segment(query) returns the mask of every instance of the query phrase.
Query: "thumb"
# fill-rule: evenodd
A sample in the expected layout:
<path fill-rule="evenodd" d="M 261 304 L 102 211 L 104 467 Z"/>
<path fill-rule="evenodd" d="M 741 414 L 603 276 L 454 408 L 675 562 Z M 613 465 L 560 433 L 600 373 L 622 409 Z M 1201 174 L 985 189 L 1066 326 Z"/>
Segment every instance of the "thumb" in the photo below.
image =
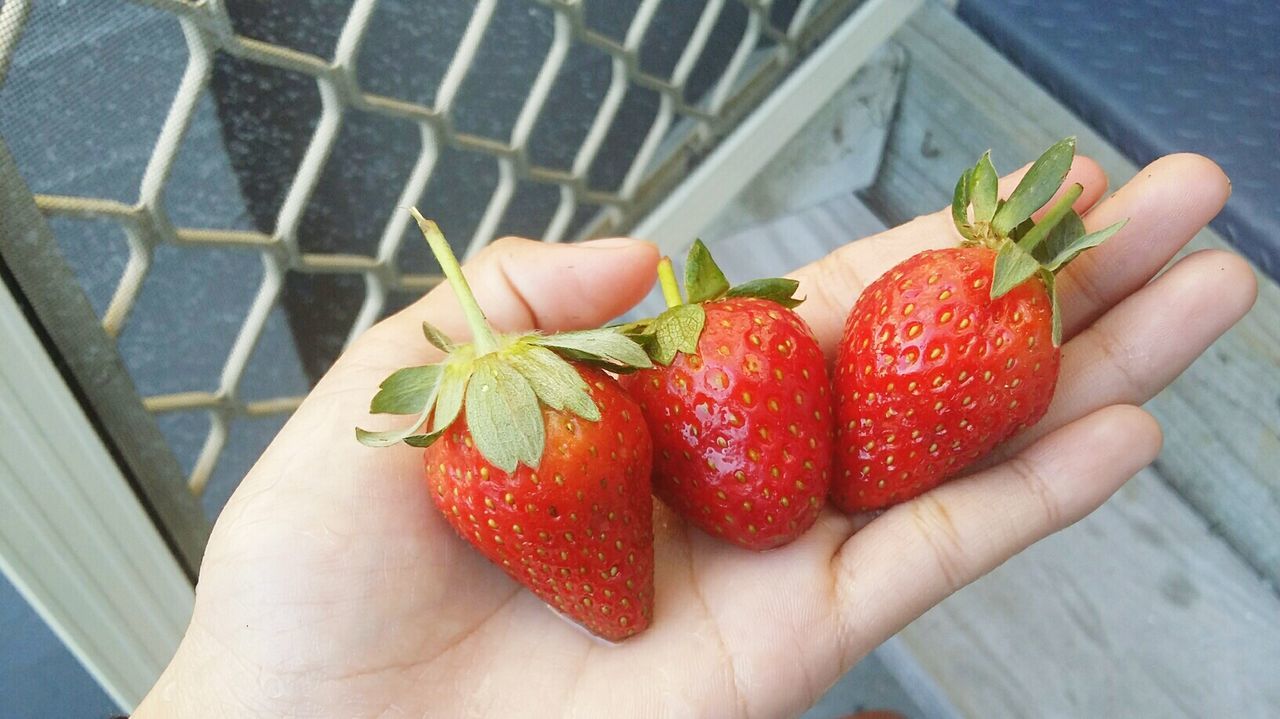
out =
<path fill-rule="evenodd" d="M 488 246 L 462 268 L 480 306 L 496 330 L 503 332 L 534 328 L 555 331 L 595 327 L 625 312 L 639 302 L 654 285 L 659 254 L 654 244 L 626 238 L 612 238 L 572 244 L 554 244 L 515 238 L 503 238 Z M 471 336 L 455 294 L 444 282 L 416 302 L 369 329 L 351 347 L 340 362 L 354 355 L 364 367 L 373 364 L 393 368 L 430 360 L 433 351 L 421 338 L 421 322 L 428 321 L 459 341 Z"/>
<path fill-rule="evenodd" d="M 610 238 L 575 244 L 551 244 L 515 238 L 504 238 L 487 247 L 464 271 L 491 323 L 501 332 L 534 328 L 551 332 L 595 327 L 627 311 L 643 298 L 654 284 L 659 253 L 654 244 L 627 238 Z M 438 287 L 422 303 L 432 302 L 437 292 L 444 289 L 444 301 L 457 313 L 456 299 L 451 291 Z"/>

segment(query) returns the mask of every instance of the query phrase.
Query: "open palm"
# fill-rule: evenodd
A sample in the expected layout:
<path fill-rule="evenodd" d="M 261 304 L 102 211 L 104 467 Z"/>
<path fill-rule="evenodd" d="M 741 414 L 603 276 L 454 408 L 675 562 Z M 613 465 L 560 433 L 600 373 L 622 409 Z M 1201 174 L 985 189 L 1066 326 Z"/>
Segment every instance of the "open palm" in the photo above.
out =
<path fill-rule="evenodd" d="M 1098 506 L 1159 451 L 1160 431 L 1139 405 L 1163 387 L 1248 309 L 1255 295 L 1252 274 L 1242 259 L 1219 251 L 1191 254 L 1152 282 L 1151 277 L 1220 209 L 1230 190 L 1222 171 L 1202 157 L 1164 157 L 1104 201 L 1105 179 L 1095 163 L 1079 157 L 1069 178 L 1087 188 L 1075 206 L 1091 230 L 1131 217 L 1123 232 L 1070 267 L 1061 283 L 1066 338 L 1060 387 L 1045 420 L 1005 445 L 987 467 L 874 517 L 844 517 L 828 507 L 812 530 L 788 547 L 761 554 L 736 549 L 690 528 L 659 504 L 655 512 L 656 608 L 651 629 L 617 646 L 600 642 L 558 616 L 456 537 L 434 508 L 421 475 L 421 449 L 365 449 L 352 436 L 353 425 L 383 428 L 364 412 L 377 383 L 396 367 L 432 361 L 434 354 L 418 332 L 425 318 L 457 336 L 466 332 L 457 304 L 443 287 L 372 329 L 345 354 L 300 408 L 235 493 L 217 522 L 202 566 L 193 621 L 175 659 L 135 716 L 463 717 L 468 716 L 779 716 L 803 712 L 854 662 L 928 608 L 1046 534 L 1061 529 Z M 465 269 L 477 296 L 498 329 L 592 327 L 630 308 L 652 285 L 657 254 L 651 245 L 618 240 L 564 247 L 508 239 L 494 244 Z M 939 212 L 845 247 L 795 273 L 808 300 L 800 309 L 830 356 L 848 310 L 865 284 L 911 253 L 958 242 L 948 216 Z"/>

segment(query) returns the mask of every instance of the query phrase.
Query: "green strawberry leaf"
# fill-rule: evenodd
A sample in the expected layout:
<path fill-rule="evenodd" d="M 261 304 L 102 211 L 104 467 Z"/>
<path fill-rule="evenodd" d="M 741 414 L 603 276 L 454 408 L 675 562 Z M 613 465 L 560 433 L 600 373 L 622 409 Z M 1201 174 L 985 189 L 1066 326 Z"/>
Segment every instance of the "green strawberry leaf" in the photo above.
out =
<path fill-rule="evenodd" d="M 973 206 L 974 222 L 990 222 L 997 210 L 998 199 L 998 176 L 990 158 L 990 151 L 986 151 L 973 170 L 970 179 L 970 200 Z"/>
<path fill-rule="evenodd" d="M 1056 288 L 1056 278 L 1052 271 L 1043 268 L 1039 270 L 1039 274 L 1045 285 L 1051 301 L 1052 344 L 1056 347 L 1061 346 L 1062 336 L 1063 331 L 1060 308 Z"/>
<path fill-rule="evenodd" d="M 379 391 L 371 401 L 370 412 L 376 414 L 417 414 L 430 405 L 440 381 L 441 369 L 440 365 L 429 365 L 404 368 L 396 371 L 381 383 Z"/>
<path fill-rule="evenodd" d="M 507 473 L 514 472 L 520 463 L 536 468 L 540 462 L 545 442 L 545 429 L 542 415 L 535 392 L 523 375 L 507 364 L 497 355 L 486 355 L 476 360 L 475 369 L 466 387 L 465 406 L 467 426 L 477 449 L 488 462 Z"/>
<path fill-rule="evenodd" d="M 1064 249 L 1086 234 L 1082 219 L 1072 210 L 1066 213 L 1047 235 L 1031 252 L 1044 266 Z"/>
<path fill-rule="evenodd" d="M 1012 240 L 1017 241 L 1021 240 L 1035 225 L 1034 221 L 1029 218 L 1021 223 L 1012 230 L 1010 232 L 1008 236 Z"/>
<path fill-rule="evenodd" d="M 516 349 L 505 356 L 507 362 L 525 378 L 543 404 L 555 410 L 566 410 L 589 421 L 598 421 L 601 416 L 599 409 L 590 396 L 587 385 L 579 373 L 565 360 L 544 347 L 528 345 Z"/>
<path fill-rule="evenodd" d="M 686 258 L 685 277 L 685 289 L 689 303 L 698 303 L 716 299 L 724 295 L 730 288 L 729 282 L 710 254 L 704 243 L 698 238 L 692 245 Z"/>
<path fill-rule="evenodd" d="M 769 300 L 792 309 L 802 303 L 804 299 L 795 299 L 794 295 L 799 286 L 799 281 L 788 278 L 767 278 L 753 280 L 731 288 L 724 296 L 729 297 L 751 297 Z"/>
<path fill-rule="evenodd" d="M 668 309 L 658 316 L 654 322 L 650 350 L 654 360 L 663 365 L 669 365 L 679 351 L 688 354 L 696 354 L 697 345 L 705 323 L 705 311 L 700 304 L 682 304 Z"/>
<path fill-rule="evenodd" d="M 604 365 L 610 369 L 647 368 L 652 366 L 649 357 L 638 343 L 617 328 L 607 328 L 561 333 L 536 337 L 530 340 L 531 344 L 557 349 L 558 353 L 572 358 Z"/>
<path fill-rule="evenodd" d="M 573 350 L 556 349 L 555 353 L 565 359 L 599 368 L 618 375 L 630 374 L 645 368 L 628 365 L 622 365 L 600 359 L 592 355 Z M 637 346 L 644 350 L 643 337 L 636 337 Z"/>
<path fill-rule="evenodd" d="M 431 412 L 436 396 L 437 389 L 433 389 L 428 397 L 424 399 L 419 409 L 416 419 L 410 424 L 401 428 L 383 431 L 370 431 L 357 427 L 355 431 L 358 441 L 367 446 L 374 447 L 387 447 L 413 436 L 424 423 Z M 407 368 L 411 369 L 422 369 L 420 368 Z M 437 373 L 437 379 L 441 373 Z"/>
<path fill-rule="evenodd" d="M 420 421 L 419 423 L 402 428 L 384 431 L 370 431 L 357 427 L 355 431 L 358 441 L 367 446 L 380 448 L 393 445 L 411 436 L 416 432 L 421 425 Z M 427 416 L 423 414 L 419 417 L 424 422 Z"/>
<path fill-rule="evenodd" d="M 952 208 L 953 219 L 957 229 L 964 238 L 972 240 L 973 236 L 968 214 L 968 210 L 970 199 L 972 167 L 964 171 L 958 181 L 953 195 Z"/>
<path fill-rule="evenodd" d="M 1075 151 L 1076 138 L 1070 137 L 1056 143 L 1037 159 L 992 219 L 992 227 L 999 235 L 1006 235 L 1049 201 L 1058 190 L 1071 166 Z"/>
<path fill-rule="evenodd" d="M 445 353 L 451 352 L 454 348 L 455 344 L 447 335 L 437 328 L 427 322 L 423 321 L 422 326 L 423 333 L 428 342 Z"/>
<path fill-rule="evenodd" d="M 442 436 L 444 429 L 426 434 L 413 435 L 403 438 L 404 443 L 419 448 L 426 448 L 430 446 Z"/>
<path fill-rule="evenodd" d="M 1064 266 L 1085 250 L 1097 246 L 1116 233 L 1127 223 L 1127 218 L 1095 232 L 1081 235 L 1055 249 L 1044 264 L 1047 269 L 1055 271 Z M 1054 239 L 1051 235 L 1046 244 Z M 1083 231 L 1083 224 L 1079 227 Z"/>
<path fill-rule="evenodd" d="M 431 427 L 432 433 L 438 433 L 448 428 L 457 417 L 461 409 L 464 396 L 471 372 L 469 361 L 460 363 L 450 363 L 446 365 L 441 380 L 437 395 Z"/>
<path fill-rule="evenodd" d="M 1074 214 L 1073 205 L 1083 192 L 1083 187 L 1078 183 L 1074 183 L 1063 192 L 1056 202 L 1045 211 L 1041 217 L 1017 242 L 1022 249 L 1034 255 L 1037 249 L 1070 214 Z M 1072 227 L 1065 232 L 1073 232 Z"/>
<path fill-rule="evenodd" d="M 608 325 L 603 329 L 615 331 L 634 340 L 648 333 L 655 318 L 646 318 L 629 322 Z"/>
<path fill-rule="evenodd" d="M 1032 255 L 1013 242 L 1006 241 L 1001 246 L 996 257 L 990 294 L 991 299 L 995 299 L 1007 293 L 1031 277 L 1040 269 L 1040 265 Z"/>

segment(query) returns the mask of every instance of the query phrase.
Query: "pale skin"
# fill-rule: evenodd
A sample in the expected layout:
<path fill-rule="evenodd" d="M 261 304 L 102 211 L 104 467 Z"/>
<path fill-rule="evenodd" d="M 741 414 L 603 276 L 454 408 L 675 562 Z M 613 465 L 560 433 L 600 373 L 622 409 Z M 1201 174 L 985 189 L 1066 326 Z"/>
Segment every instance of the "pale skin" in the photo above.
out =
<path fill-rule="evenodd" d="M 877 516 L 845 517 L 828 507 L 812 530 L 787 547 L 759 555 L 731 547 L 687 527 L 659 505 L 656 511 L 656 610 L 648 631 L 616 646 L 597 641 L 552 612 L 455 536 L 433 507 L 421 475 L 421 449 L 369 449 L 355 442 L 351 427 L 387 428 L 394 419 L 365 413 L 377 383 L 393 369 L 437 358 L 418 330 L 424 318 L 461 337 L 466 326 L 448 289 L 439 288 L 363 335 L 316 387 L 240 486 L 217 521 L 200 574 L 194 615 L 179 650 L 135 717 L 537 717 L 774 717 L 800 714 L 862 656 L 936 603 L 1039 539 L 1084 517 L 1156 456 L 1161 429 L 1139 405 L 1165 386 L 1250 308 L 1255 295 L 1255 278 L 1246 262 L 1226 252 L 1199 252 L 1160 269 L 1223 206 L 1231 186 L 1217 165 L 1196 155 L 1160 158 L 1105 199 L 1106 179 L 1095 162 L 1078 157 L 1068 178 L 1086 188 L 1076 205 L 1090 231 L 1130 217 L 1122 232 L 1069 267 L 1061 283 L 1066 338 L 1059 387 L 1046 418 L 1002 447 L 982 468 Z M 651 244 L 615 239 L 584 246 L 552 246 L 503 239 L 464 268 L 480 302 L 499 331 L 538 327 L 548 331 L 596 326 L 633 306 L 653 285 L 658 252 Z M 958 243 L 949 215 L 941 211 L 849 245 L 794 273 L 807 300 L 799 310 L 832 357 L 847 311 L 865 284 L 915 251 Z M 1016 174 L 1001 181 L 1002 197 L 1016 184 Z"/>

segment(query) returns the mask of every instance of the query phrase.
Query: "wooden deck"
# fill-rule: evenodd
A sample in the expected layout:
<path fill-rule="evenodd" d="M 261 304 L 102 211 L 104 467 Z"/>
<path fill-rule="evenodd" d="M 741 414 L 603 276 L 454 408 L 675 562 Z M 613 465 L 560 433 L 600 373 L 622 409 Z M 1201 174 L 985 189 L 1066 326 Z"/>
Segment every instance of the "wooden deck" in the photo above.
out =
<path fill-rule="evenodd" d="M 1280 466 L 1280 287 L 1263 277 L 1259 303 L 1244 321 L 1216 344 L 1175 383 L 1147 405 L 1166 428 L 1162 456 L 1094 515 L 1026 552 L 934 609 L 876 652 L 876 661 L 890 666 L 926 717 L 1089 716 L 1176 717 L 1280 715 Z M 945 205 L 957 170 L 990 147 L 1006 168 L 1030 160 L 1042 147 L 1067 134 L 1079 135 L 1081 151 L 1101 162 L 1116 188 L 1138 170 L 978 38 L 941 5 L 928 3 L 894 39 L 894 45 L 831 103 L 706 233 L 733 278 L 786 271 L 848 241 Z M 1227 246 L 1216 233 L 1205 230 L 1186 250 Z"/>

